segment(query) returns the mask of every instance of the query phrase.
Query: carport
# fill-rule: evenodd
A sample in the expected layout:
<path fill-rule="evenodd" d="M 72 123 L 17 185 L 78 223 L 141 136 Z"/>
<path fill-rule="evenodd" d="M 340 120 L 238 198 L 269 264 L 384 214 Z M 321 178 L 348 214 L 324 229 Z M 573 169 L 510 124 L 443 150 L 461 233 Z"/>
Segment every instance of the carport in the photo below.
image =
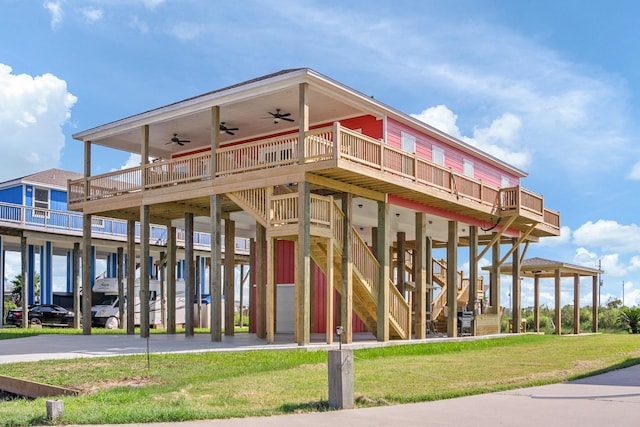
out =
<path fill-rule="evenodd" d="M 539 333 L 540 285 L 540 279 L 546 279 L 553 278 L 555 283 L 555 334 L 561 335 L 561 278 L 573 277 L 573 293 L 574 317 L 573 334 L 580 334 L 579 310 L 580 290 L 580 277 L 592 277 L 592 333 L 598 332 L 598 308 L 599 304 L 598 297 L 599 275 L 603 273 L 602 270 L 551 260 L 535 257 L 520 262 L 519 277 L 528 277 L 534 279 L 534 331 Z M 500 274 L 509 275 L 514 275 L 512 263 L 504 263 L 500 268 Z M 519 294 L 519 290 L 512 290 L 511 295 Z M 513 286 L 520 286 L 518 279 Z M 514 319 L 514 325 L 519 324 Z"/>

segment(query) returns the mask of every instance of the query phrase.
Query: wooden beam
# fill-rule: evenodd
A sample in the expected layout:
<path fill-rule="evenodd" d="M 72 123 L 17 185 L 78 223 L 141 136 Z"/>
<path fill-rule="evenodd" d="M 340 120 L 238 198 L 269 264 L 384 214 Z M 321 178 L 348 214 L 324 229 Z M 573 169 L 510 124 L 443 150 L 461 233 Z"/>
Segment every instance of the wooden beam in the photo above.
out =
<path fill-rule="evenodd" d="M 376 257 L 380 266 L 378 278 L 379 285 L 378 294 L 377 319 L 377 326 L 376 337 L 378 341 L 385 342 L 389 341 L 389 289 L 388 284 L 390 275 L 390 261 L 389 252 L 390 248 L 388 234 L 390 228 L 389 207 L 386 201 L 378 201 L 378 221 L 376 242 L 377 246 Z"/>
<path fill-rule="evenodd" d="M 267 247 L 266 228 L 256 222 L 256 259 L 255 261 L 257 270 L 256 273 L 256 334 L 258 338 L 266 339 L 266 294 L 267 272 Z"/>
<path fill-rule="evenodd" d="M 503 226 L 497 231 L 493 233 L 493 236 L 491 240 L 485 247 L 477 257 L 475 261 L 480 261 L 486 253 L 494 244 L 500 240 L 502 236 L 515 221 L 517 218 L 517 216 L 513 216 L 508 218 L 507 223 Z"/>
<path fill-rule="evenodd" d="M 79 391 L 67 388 L 40 383 L 6 376 L 0 374 L 0 390 L 10 393 L 29 398 L 34 399 L 42 397 L 65 396 L 74 396 L 79 395 Z"/>
<path fill-rule="evenodd" d="M 448 225 L 447 260 L 447 305 L 448 309 L 447 326 L 447 332 L 449 337 L 457 337 L 457 326 L 458 322 L 457 315 L 457 295 L 458 291 L 457 287 L 458 243 L 458 221 L 448 221 Z"/>
<path fill-rule="evenodd" d="M 127 269 L 127 287 L 126 291 L 127 297 L 127 301 L 135 301 L 135 282 L 136 260 L 135 224 L 135 220 L 129 220 L 127 223 L 127 258 L 128 262 Z M 135 333 L 135 304 L 127 304 L 126 327 L 127 334 L 132 335 Z"/>
<path fill-rule="evenodd" d="M 177 261 L 176 246 L 176 228 L 171 225 L 171 222 L 167 222 L 167 264 L 166 272 L 167 282 L 167 334 L 176 334 L 176 296 L 177 292 L 176 287 L 176 265 Z"/>
<path fill-rule="evenodd" d="M 327 344 L 333 344 L 334 325 L 333 320 L 335 307 L 334 304 L 334 247 L 334 239 L 330 237 L 327 241 L 326 280 L 326 340 Z M 333 218 L 333 209 L 331 209 L 331 215 Z"/>
<path fill-rule="evenodd" d="M 80 313 L 82 304 L 81 303 L 81 289 L 80 266 L 80 245 L 78 242 L 74 242 L 73 246 L 72 255 L 73 259 L 72 263 L 73 293 L 73 305 L 74 313 Z M 74 316 L 74 328 L 79 329 L 81 326 L 81 316 Z"/>
<path fill-rule="evenodd" d="M 512 256 L 512 329 L 511 333 L 519 333 L 522 316 L 521 309 L 521 287 L 520 272 L 521 268 L 520 264 L 519 241 L 514 238 L 511 252 Z"/>
<path fill-rule="evenodd" d="M 558 267 L 555 271 L 555 317 L 555 332 L 557 335 L 561 335 L 561 272 Z"/>
<path fill-rule="evenodd" d="M 574 275 L 574 308 L 573 331 L 577 336 L 580 332 L 580 276 L 577 272 Z"/>
<path fill-rule="evenodd" d="M 415 339 L 425 339 L 427 332 L 426 324 L 427 320 L 426 312 L 427 312 L 426 290 L 427 286 L 426 275 L 426 256 L 427 254 L 426 247 L 427 218 L 426 213 L 415 212 L 415 226 L 416 248 L 414 257 L 415 277 L 414 277 L 416 286 L 415 295 Z"/>
<path fill-rule="evenodd" d="M 534 332 L 539 332 L 540 318 L 540 277 L 537 273 L 534 277 L 534 310 L 533 314 L 534 318 Z"/>
<path fill-rule="evenodd" d="M 311 238 L 310 227 L 310 184 L 305 181 L 298 183 L 298 214 L 299 218 L 298 225 L 298 239 L 297 243 L 298 247 L 296 286 L 297 292 L 297 341 L 299 345 L 306 345 L 310 343 L 310 333 L 311 305 L 310 291 L 311 279 L 311 265 L 310 242 Z"/>
<path fill-rule="evenodd" d="M 117 271 L 118 297 L 119 305 L 118 303 L 119 328 L 122 328 L 123 322 L 124 317 L 125 319 L 125 306 L 122 302 L 126 301 L 125 294 L 125 287 L 124 280 L 125 276 L 124 263 L 124 247 L 118 247 L 116 256 L 117 258 Z"/>
<path fill-rule="evenodd" d="M 386 195 L 383 193 L 368 189 L 329 178 L 310 173 L 306 173 L 306 180 L 311 184 L 338 191 L 352 194 L 354 196 L 361 197 L 376 201 L 386 201 Z"/>
<path fill-rule="evenodd" d="M 185 246 L 184 250 L 185 262 L 185 336 L 190 337 L 194 336 L 194 324 L 195 320 L 194 309 L 195 290 L 194 249 L 194 214 L 187 212 L 184 219 L 185 224 L 184 233 Z"/>
<path fill-rule="evenodd" d="M 473 335 L 476 335 L 476 318 L 475 314 L 479 312 L 477 309 L 477 300 L 478 268 L 477 256 L 478 250 L 478 230 L 477 226 L 470 225 L 469 228 L 469 296 L 468 309 L 474 313 L 471 330 Z"/>
<path fill-rule="evenodd" d="M 149 337 L 149 320 L 150 315 L 149 308 L 150 297 L 149 286 L 150 256 L 149 247 L 150 233 L 149 206 L 143 205 L 140 210 L 140 270 L 139 281 L 140 285 L 139 294 L 140 316 L 140 334 L 141 338 L 145 338 Z"/>
<path fill-rule="evenodd" d="M 211 228 L 210 232 L 211 236 L 211 265 L 209 287 L 211 298 L 210 310 L 211 324 L 211 342 L 222 342 L 222 315 L 221 311 L 222 301 L 221 270 L 221 204 L 219 195 L 213 195 L 210 199 L 211 206 L 210 213 Z"/>
<path fill-rule="evenodd" d="M 520 238 L 514 243 L 510 249 L 504 256 L 500 261 L 500 266 L 502 266 L 506 260 L 511 254 L 518 249 L 520 244 L 524 241 L 525 241 L 528 236 L 535 228 L 536 224 L 530 226 L 525 232 L 521 234 Z"/>
<path fill-rule="evenodd" d="M 599 308 L 598 287 L 599 285 L 598 280 L 598 276 L 592 276 L 592 333 L 598 333 L 598 314 Z"/>
<path fill-rule="evenodd" d="M 225 220 L 225 245 L 224 274 L 225 278 L 224 283 L 225 307 L 225 336 L 234 336 L 235 314 L 235 221 L 229 220 Z"/>
<path fill-rule="evenodd" d="M 353 339 L 353 324 L 352 320 L 353 304 L 353 261 L 352 244 L 353 240 L 352 227 L 352 217 L 353 213 L 352 204 L 352 195 L 349 193 L 343 193 L 342 200 L 342 209 L 344 214 L 343 225 L 342 269 L 341 300 L 341 316 L 343 331 L 341 336 L 341 340 L 343 344 L 351 343 Z M 380 282 L 380 287 L 387 283 L 386 282 Z"/>

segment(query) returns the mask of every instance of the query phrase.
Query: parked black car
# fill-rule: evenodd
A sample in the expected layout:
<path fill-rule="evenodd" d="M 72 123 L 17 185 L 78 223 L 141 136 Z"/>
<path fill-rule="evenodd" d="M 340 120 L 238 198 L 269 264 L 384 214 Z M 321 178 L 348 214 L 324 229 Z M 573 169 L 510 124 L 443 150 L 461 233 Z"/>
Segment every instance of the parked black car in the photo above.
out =
<path fill-rule="evenodd" d="M 38 305 L 30 306 L 28 315 L 29 319 L 29 324 L 33 326 L 73 326 L 74 320 L 74 313 L 61 306 L 52 304 L 44 304 Z M 6 323 L 18 326 L 22 326 L 22 308 L 18 308 L 8 311 L 6 318 Z"/>

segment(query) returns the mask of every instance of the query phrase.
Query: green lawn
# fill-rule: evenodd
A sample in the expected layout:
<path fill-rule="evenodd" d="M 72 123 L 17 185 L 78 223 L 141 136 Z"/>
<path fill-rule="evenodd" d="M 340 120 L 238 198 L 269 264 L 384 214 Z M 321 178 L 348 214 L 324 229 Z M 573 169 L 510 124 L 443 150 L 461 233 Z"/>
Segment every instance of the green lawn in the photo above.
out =
<path fill-rule="evenodd" d="M 0 374 L 74 388 L 82 391 L 81 396 L 64 398 L 65 412 L 60 422 L 80 424 L 163 422 L 327 410 L 327 352 L 299 350 L 204 353 L 173 355 L 151 355 L 149 370 L 146 355 L 0 365 Z M 355 394 L 357 407 L 425 401 L 557 382 L 640 363 L 639 336 L 626 334 L 602 334 L 579 336 L 522 335 L 474 341 L 401 345 L 355 351 Z M 0 403 L 0 426 L 45 424 L 45 398 L 32 401 L 19 400 Z"/>

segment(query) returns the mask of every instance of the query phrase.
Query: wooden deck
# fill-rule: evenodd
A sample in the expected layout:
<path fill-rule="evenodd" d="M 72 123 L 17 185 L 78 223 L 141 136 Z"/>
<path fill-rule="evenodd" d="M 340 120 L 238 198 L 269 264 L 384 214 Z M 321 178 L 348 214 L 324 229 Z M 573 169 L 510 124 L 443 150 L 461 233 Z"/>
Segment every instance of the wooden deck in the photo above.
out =
<path fill-rule="evenodd" d="M 345 128 L 336 123 L 331 127 L 308 131 L 300 148 L 297 134 L 221 148 L 216 152 L 214 177 L 210 172 L 212 161 L 210 151 L 173 159 L 157 160 L 146 165 L 70 181 L 68 185 L 68 208 L 94 214 L 104 214 L 123 219 L 139 217 L 139 205 L 150 205 L 152 218 L 163 220 L 179 218 L 188 211 L 198 215 L 209 215 L 209 196 L 307 180 L 316 186 L 341 191 L 347 189 L 353 193 L 378 200 L 389 194 L 480 220 L 490 221 L 498 217 L 515 217 L 510 227 L 524 231 L 534 225 L 532 236 L 557 236 L 560 232 L 560 213 L 545 208 L 543 197 L 520 187 L 496 188 L 363 135 Z M 223 212 L 241 209 L 228 199 L 228 205 L 223 207 Z M 304 150 L 303 157 L 299 156 L 299 149 Z"/>

